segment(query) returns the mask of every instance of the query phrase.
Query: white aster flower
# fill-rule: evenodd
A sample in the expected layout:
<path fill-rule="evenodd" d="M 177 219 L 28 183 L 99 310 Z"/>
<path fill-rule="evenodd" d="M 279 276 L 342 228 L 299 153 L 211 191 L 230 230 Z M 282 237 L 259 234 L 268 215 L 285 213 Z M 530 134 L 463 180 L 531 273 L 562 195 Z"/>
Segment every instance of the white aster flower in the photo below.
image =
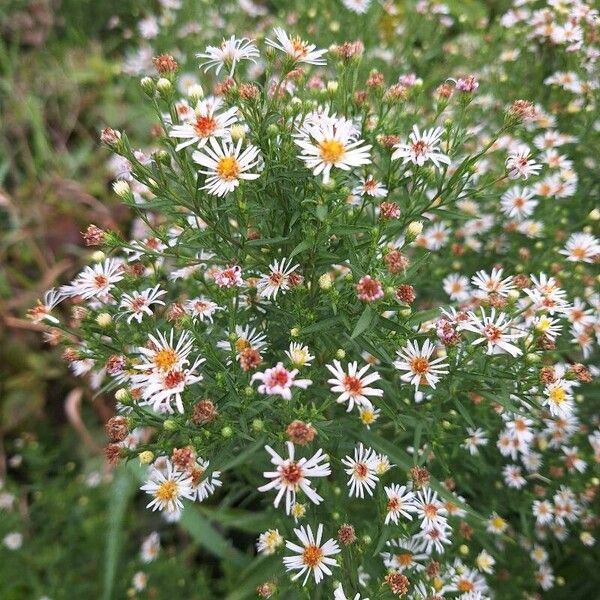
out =
<path fill-rule="evenodd" d="M 140 489 L 153 497 L 147 508 L 152 508 L 153 511 L 157 510 L 177 513 L 183 509 L 183 504 L 181 498 L 192 499 L 194 494 L 192 488 L 192 479 L 190 475 L 176 469 L 169 459 L 165 459 L 165 468 L 160 468 L 152 467 L 148 480 Z"/>
<path fill-rule="evenodd" d="M 174 138 L 183 139 L 176 147 L 176 152 L 195 143 L 199 149 L 204 147 L 209 140 L 226 137 L 229 129 L 237 120 L 237 107 L 233 107 L 220 114 L 216 112 L 222 107 L 223 101 L 219 98 L 209 97 L 199 102 L 191 116 L 181 124 L 174 125 L 169 132 L 169 136 Z"/>
<path fill-rule="evenodd" d="M 371 496 L 378 480 L 377 471 L 378 458 L 376 453 L 370 448 L 365 448 L 361 442 L 354 450 L 354 457 L 347 456 L 341 461 L 346 467 L 345 472 L 351 476 L 347 484 L 349 487 L 349 496 L 352 497 L 364 498 L 364 494 L 365 490 Z"/>
<path fill-rule="evenodd" d="M 302 458 L 297 461 L 295 459 L 295 447 L 291 442 L 287 442 L 288 458 L 283 458 L 269 446 L 264 447 L 271 456 L 271 463 L 276 466 L 276 470 L 264 472 L 264 476 L 272 481 L 258 488 L 262 493 L 274 489 L 278 491 L 274 501 L 274 507 L 278 507 L 284 495 L 286 503 L 286 515 L 291 514 L 292 507 L 296 502 L 296 494 L 299 490 L 305 493 L 310 500 L 317 505 L 324 499 L 311 487 L 310 477 L 326 477 L 332 473 L 325 454 L 320 448 L 310 459 Z"/>
<path fill-rule="evenodd" d="M 223 67 L 229 67 L 229 77 L 233 75 L 237 63 L 243 60 L 249 60 L 255 63 L 254 59 L 259 57 L 259 52 L 252 40 L 245 38 L 236 38 L 232 35 L 228 40 L 223 40 L 220 46 L 208 46 L 204 53 L 200 53 L 195 56 L 206 60 L 200 65 L 205 67 L 205 72 L 212 68 L 216 68 L 216 75 L 218 75 Z"/>
<path fill-rule="evenodd" d="M 300 546 L 290 541 L 286 541 L 286 548 L 298 554 L 297 555 L 284 558 L 284 565 L 288 571 L 299 571 L 292 579 L 297 579 L 306 573 L 303 583 L 305 585 L 312 571 L 316 584 L 320 583 L 325 575 L 331 575 L 330 566 L 337 566 L 337 561 L 332 556 L 341 552 L 336 540 L 330 539 L 321 545 L 323 525 L 319 523 L 315 537 L 309 525 L 293 530 L 303 546 Z"/>
<path fill-rule="evenodd" d="M 261 373 L 256 373 L 251 377 L 251 382 L 258 380 L 263 382 L 258 388 L 259 393 L 270 395 L 278 395 L 287 400 L 291 400 L 292 396 L 292 387 L 298 387 L 304 390 L 313 383 L 308 379 L 295 379 L 299 369 L 287 370 L 280 361 L 276 366 L 268 369 Z"/>
<path fill-rule="evenodd" d="M 460 327 L 461 329 L 474 332 L 480 336 L 472 342 L 475 345 L 483 343 L 487 343 L 487 354 L 492 354 L 507 353 L 514 357 L 520 356 L 523 352 L 511 342 L 523 336 L 523 332 L 510 333 L 514 327 L 511 319 L 504 313 L 500 313 L 496 318 L 496 312 L 493 307 L 490 315 L 486 315 L 484 309 L 481 307 L 481 317 L 472 312 L 468 312 L 469 320 L 461 322 Z"/>
<path fill-rule="evenodd" d="M 417 510 L 415 503 L 415 494 L 405 486 L 401 486 L 398 484 L 392 484 L 383 488 L 388 499 L 386 506 L 387 514 L 385 520 L 385 525 L 391 521 L 397 525 L 401 516 L 406 518 L 412 521 L 412 513 Z"/>
<path fill-rule="evenodd" d="M 379 397 L 383 396 L 383 390 L 367 386 L 380 379 L 379 373 L 375 372 L 366 375 L 371 365 L 366 365 L 359 370 L 357 362 L 348 363 L 346 371 L 338 360 L 334 360 L 332 365 L 325 365 L 334 377 L 329 379 L 328 382 L 331 386 L 331 391 L 340 394 L 336 401 L 341 404 L 348 402 L 347 412 L 351 411 L 356 403 L 358 406 L 371 405 L 368 397 Z"/>
<path fill-rule="evenodd" d="M 450 165 L 450 158 L 439 150 L 439 145 L 440 139 L 443 133 L 443 129 L 439 128 L 434 128 L 420 132 L 418 126 L 413 124 L 413 129 L 407 142 L 398 144 L 394 146 L 395 150 L 391 157 L 393 160 L 402 159 L 403 164 L 411 163 L 417 166 L 423 166 L 425 162 L 430 161 L 438 168 L 443 164 Z"/>
<path fill-rule="evenodd" d="M 195 151 L 192 156 L 193 160 L 206 169 L 200 172 L 207 176 L 203 187 L 209 194 L 221 197 L 235 190 L 241 180 L 256 180 L 260 174 L 247 172 L 257 166 L 259 153 L 258 148 L 252 145 L 247 146 L 242 153 L 241 149 L 243 140 L 239 140 L 235 146 L 230 142 L 223 142 L 219 143 L 214 139 L 210 139 L 210 148 L 208 144 L 200 151 Z"/>
<path fill-rule="evenodd" d="M 285 53 L 288 56 L 296 63 L 303 63 L 315 65 L 325 65 L 326 61 L 322 56 L 327 53 L 326 49 L 316 50 L 316 46 L 302 40 L 298 37 L 290 37 L 282 28 L 276 27 L 273 31 L 277 40 L 265 39 L 265 43 L 270 46 Z"/>
<path fill-rule="evenodd" d="M 159 298 L 168 293 L 157 286 L 140 291 L 142 292 L 135 291 L 131 294 L 123 294 L 121 299 L 120 308 L 124 309 L 125 314 L 128 314 L 127 323 L 131 323 L 134 318 L 140 324 L 144 315 L 152 316 L 153 313 L 150 307 L 154 304 L 164 305 L 165 303 Z"/>
<path fill-rule="evenodd" d="M 435 389 L 436 383 L 440 380 L 440 376 L 448 373 L 448 364 L 444 362 L 444 357 L 431 360 L 431 356 L 435 350 L 435 346 L 431 342 L 427 338 L 420 349 L 418 343 L 408 340 L 406 346 L 397 351 L 398 358 L 393 364 L 399 370 L 407 372 L 401 376 L 401 380 L 411 383 L 418 391 L 419 385 L 428 385 Z"/>
<path fill-rule="evenodd" d="M 348 171 L 355 167 L 372 163 L 369 153 L 372 145 L 365 145 L 364 140 L 356 139 L 354 124 L 346 119 L 333 117 L 324 118 L 307 128 L 305 134 L 299 134 L 295 141 L 302 151 L 299 157 L 313 173 L 316 176 L 323 174 L 323 183 L 329 182 L 332 168 L 337 168 Z"/>
<path fill-rule="evenodd" d="M 291 286 L 294 280 L 291 276 L 299 266 L 298 264 L 292 265 L 292 259 L 282 258 L 280 261 L 275 260 L 269 267 L 270 272 L 261 276 L 257 284 L 257 290 L 259 295 L 267 299 L 275 299 L 280 290 L 283 295 Z"/>

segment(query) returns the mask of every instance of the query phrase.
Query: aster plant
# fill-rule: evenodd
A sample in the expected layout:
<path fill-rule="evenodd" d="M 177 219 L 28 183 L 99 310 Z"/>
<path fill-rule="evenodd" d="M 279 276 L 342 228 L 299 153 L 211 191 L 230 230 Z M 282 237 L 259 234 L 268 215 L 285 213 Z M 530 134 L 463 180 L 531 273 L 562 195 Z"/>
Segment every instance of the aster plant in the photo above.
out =
<path fill-rule="evenodd" d="M 147 471 L 140 486 L 149 507 L 175 523 L 198 503 L 215 508 L 213 519 L 230 511 L 254 511 L 263 527 L 256 537 L 257 557 L 245 573 L 252 582 L 257 575 L 259 597 L 460 599 L 481 600 L 551 589 L 556 581 L 553 563 L 564 540 L 593 547 L 598 520 L 593 504 L 599 481 L 588 476 L 600 460 L 597 402 L 585 395 L 596 370 L 591 364 L 598 333 L 600 298 L 592 269 L 600 255 L 594 215 L 578 194 L 578 175 L 569 153 L 578 137 L 564 134 L 542 104 L 500 93 L 490 111 L 485 99 L 487 81 L 472 75 L 452 77 L 427 90 L 410 74 L 395 73 L 392 83 L 363 62 L 364 45 L 357 41 L 324 48 L 277 27 L 263 42 L 233 36 L 196 54 L 205 80 L 179 93 L 177 60 L 165 54 L 154 59 L 159 75 L 141 79 L 141 88 L 161 127 L 153 149 L 140 152 L 124 132 L 105 128 L 101 141 L 127 165 L 113 188 L 138 219 L 134 239 L 90 226 L 83 238 L 96 249 L 90 265 L 33 309 L 30 317 L 52 327 L 75 374 L 88 375 L 98 390 L 116 398 L 116 415 L 107 422 L 109 462 L 139 461 Z M 560 222 L 560 236 L 553 229 L 568 201 L 580 218 Z M 72 318 L 58 321 L 60 303 L 71 306 Z M 343 3 L 360 14 L 369 3 Z M 247 74 L 259 64 L 261 74 L 255 81 Z M 565 85 L 559 73 L 548 84 Z M 584 37 L 569 29 L 574 44 Z M 595 107 L 591 92 L 582 100 Z"/>

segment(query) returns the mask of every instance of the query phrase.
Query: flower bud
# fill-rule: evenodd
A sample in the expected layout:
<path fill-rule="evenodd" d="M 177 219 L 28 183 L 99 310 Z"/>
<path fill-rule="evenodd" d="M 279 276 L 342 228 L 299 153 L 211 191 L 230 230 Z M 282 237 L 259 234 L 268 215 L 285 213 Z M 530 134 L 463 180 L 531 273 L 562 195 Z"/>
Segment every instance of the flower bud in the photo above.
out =
<path fill-rule="evenodd" d="M 110 326 L 112 322 L 112 317 L 109 313 L 103 312 L 97 315 L 95 321 L 96 319 L 96 322 L 99 326 L 104 328 Z"/>
<path fill-rule="evenodd" d="M 204 92 L 202 86 L 199 84 L 193 84 L 188 87 L 187 92 L 188 97 L 193 104 L 195 104 L 199 101 L 204 97 Z"/>
<path fill-rule="evenodd" d="M 423 224 L 418 221 L 412 221 L 408 226 L 406 232 L 406 238 L 408 241 L 412 241 L 418 237 L 422 232 L 423 228 Z"/>
<path fill-rule="evenodd" d="M 154 459 L 154 455 L 152 451 L 147 450 L 139 453 L 138 458 L 141 466 L 142 465 L 147 465 L 151 463 Z"/>
<path fill-rule="evenodd" d="M 119 197 L 124 198 L 130 194 L 130 187 L 127 181 L 123 180 L 118 180 L 113 183 L 113 190 Z"/>
<path fill-rule="evenodd" d="M 142 89 L 146 94 L 150 96 L 154 94 L 155 90 L 155 85 L 154 80 L 150 77 L 143 77 L 140 81 L 140 85 Z"/>
<path fill-rule="evenodd" d="M 163 95 L 166 95 L 170 93 L 172 89 L 172 86 L 171 81 L 163 77 L 160 77 L 156 83 L 156 87 L 159 92 Z"/>

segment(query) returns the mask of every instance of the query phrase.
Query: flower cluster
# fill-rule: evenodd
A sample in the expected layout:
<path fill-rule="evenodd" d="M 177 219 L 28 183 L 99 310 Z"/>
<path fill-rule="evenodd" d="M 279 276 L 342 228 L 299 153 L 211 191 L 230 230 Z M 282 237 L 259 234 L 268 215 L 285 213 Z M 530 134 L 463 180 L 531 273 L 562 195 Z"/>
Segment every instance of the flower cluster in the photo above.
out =
<path fill-rule="evenodd" d="M 134 150 L 125 134 L 107 129 L 102 136 L 120 166 L 113 189 L 139 218 L 132 239 L 94 228 L 86 234 L 100 248 L 73 281 L 49 292 L 30 315 L 54 329 L 75 375 L 88 375 L 93 386 L 115 395 L 117 414 L 107 423 L 107 458 L 112 462 L 136 458 L 149 469 L 141 489 L 151 498 L 147 505 L 173 523 L 197 501 L 259 512 L 270 525 L 257 539 L 258 553 L 279 558 L 279 570 L 259 587 L 259 596 L 268 597 L 279 587 L 283 597 L 296 586 L 325 586 L 338 599 L 387 593 L 413 599 L 485 600 L 511 584 L 510 560 L 518 560 L 522 591 L 549 590 L 558 580 L 553 571 L 554 540 L 593 546 L 599 517 L 593 506 L 600 484 L 586 475 L 600 464 L 600 423 L 590 394 L 600 330 L 600 296 L 593 268 L 600 259 L 597 212 L 586 198 L 598 192 L 581 154 L 599 127 L 594 120 L 597 50 L 586 46 L 584 31 L 598 15 L 585 4 L 576 1 L 534 12 L 518 5 L 502 18 L 504 28 L 528 27 L 530 41 L 586 54 L 586 64 L 567 86 L 565 73 L 547 78 L 548 92 L 558 85 L 575 95 L 574 105 L 587 108 L 579 121 L 554 112 L 554 105 L 524 101 L 502 89 L 493 97 L 490 82 L 519 64 L 515 50 L 480 75 L 449 74 L 429 90 L 415 73 L 361 70 L 362 45 L 357 43 L 326 49 L 276 27 L 263 42 L 231 36 L 195 55 L 213 92 L 206 96 L 198 84 L 182 95 L 173 57 L 158 59 L 159 77 L 145 77 L 140 84 L 162 127 L 151 149 Z M 370 2 L 343 2 L 350 11 L 365 14 Z M 59 320 L 59 303 L 70 306 L 71 318 Z"/>

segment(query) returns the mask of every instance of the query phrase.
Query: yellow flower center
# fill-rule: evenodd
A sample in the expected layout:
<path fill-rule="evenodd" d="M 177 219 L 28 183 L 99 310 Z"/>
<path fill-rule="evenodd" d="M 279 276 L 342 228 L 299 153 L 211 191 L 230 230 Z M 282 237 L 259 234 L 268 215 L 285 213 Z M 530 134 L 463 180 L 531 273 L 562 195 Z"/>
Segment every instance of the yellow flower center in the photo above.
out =
<path fill-rule="evenodd" d="M 345 150 L 343 144 L 336 140 L 325 140 L 320 143 L 319 147 L 322 159 L 328 163 L 335 163 L 339 161 L 344 154 Z"/>
<path fill-rule="evenodd" d="M 177 357 L 176 353 L 173 349 L 169 348 L 165 348 L 156 353 L 154 358 L 154 362 L 159 369 L 165 371 L 170 371 L 177 361 Z"/>
<path fill-rule="evenodd" d="M 238 162 L 234 156 L 227 156 L 220 159 L 216 167 L 217 173 L 224 179 L 228 180 L 232 180 L 237 178 L 240 172 L 240 168 Z"/>
<path fill-rule="evenodd" d="M 553 389 L 552 389 L 549 395 L 552 400 L 556 403 L 559 404 L 566 400 L 566 393 L 564 389 L 560 388 L 555 388 Z"/>
<path fill-rule="evenodd" d="M 164 502 L 174 501 L 177 497 L 177 490 L 178 492 L 177 483 L 173 480 L 167 480 L 160 485 L 157 489 L 155 493 L 156 498 Z"/>

